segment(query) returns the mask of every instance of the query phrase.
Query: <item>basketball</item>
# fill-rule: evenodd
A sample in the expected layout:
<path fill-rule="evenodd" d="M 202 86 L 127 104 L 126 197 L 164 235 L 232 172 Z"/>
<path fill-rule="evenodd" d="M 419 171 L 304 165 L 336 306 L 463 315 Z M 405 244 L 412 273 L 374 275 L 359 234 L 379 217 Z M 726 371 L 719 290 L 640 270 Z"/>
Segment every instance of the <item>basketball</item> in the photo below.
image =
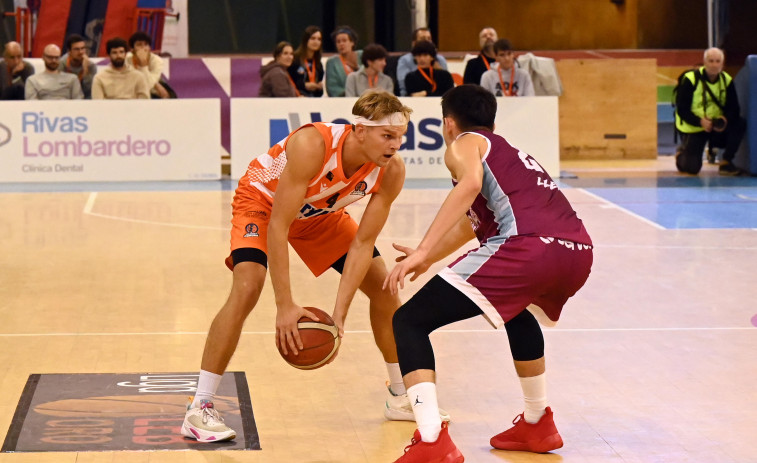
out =
<path fill-rule="evenodd" d="M 303 307 L 318 317 L 318 322 L 314 321 L 307 317 L 300 318 L 298 322 L 299 334 L 303 344 L 303 349 L 298 351 L 298 355 L 294 355 L 290 349 L 286 355 L 279 349 L 281 355 L 288 364 L 298 369 L 309 370 L 319 368 L 329 363 L 338 350 L 340 343 L 337 329 L 330 315 L 322 310 L 312 307 Z"/>

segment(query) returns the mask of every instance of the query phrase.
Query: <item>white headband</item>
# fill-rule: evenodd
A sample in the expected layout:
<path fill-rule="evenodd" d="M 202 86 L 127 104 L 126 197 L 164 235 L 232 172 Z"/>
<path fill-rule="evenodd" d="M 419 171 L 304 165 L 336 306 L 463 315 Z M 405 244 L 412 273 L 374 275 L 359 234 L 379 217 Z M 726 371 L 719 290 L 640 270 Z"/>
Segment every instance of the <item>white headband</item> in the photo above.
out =
<path fill-rule="evenodd" d="M 404 126 L 408 124 L 408 121 L 403 113 L 399 112 L 397 112 L 378 120 L 372 120 L 365 118 L 361 116 L 356 116 L 354 120 L 354 125 L 360 124 L 366 126 Z"/>

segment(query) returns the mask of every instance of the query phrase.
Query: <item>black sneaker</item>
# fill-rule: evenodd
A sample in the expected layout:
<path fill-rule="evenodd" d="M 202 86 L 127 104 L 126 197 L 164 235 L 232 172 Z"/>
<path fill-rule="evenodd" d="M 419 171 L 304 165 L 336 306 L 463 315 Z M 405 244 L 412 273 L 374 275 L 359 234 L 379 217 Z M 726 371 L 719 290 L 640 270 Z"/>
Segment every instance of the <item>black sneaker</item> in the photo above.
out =
<path fill-rule="evenodd" d="M 712 149 L 708 149 L 706 159 L 707 157 L 707 162 L 710 164 L 717 164 L 717 153 Z"/>
<path fill-rule="evenodd" d="M 719 174 L 726 176 L 736 176 L 740 174 L 741 170 L 734 165 L 732 162 L 727 162 L 719 166 Z"/>

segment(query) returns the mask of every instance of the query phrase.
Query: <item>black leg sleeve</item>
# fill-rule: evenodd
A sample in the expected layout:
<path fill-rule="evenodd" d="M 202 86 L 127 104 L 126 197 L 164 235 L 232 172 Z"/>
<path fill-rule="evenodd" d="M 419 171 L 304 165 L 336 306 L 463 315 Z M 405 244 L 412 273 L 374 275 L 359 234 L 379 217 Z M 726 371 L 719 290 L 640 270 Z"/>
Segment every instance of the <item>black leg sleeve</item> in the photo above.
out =
<path fill-rule="evenodd" d="M 393 327 L 402 376 L 419 369 L 435 370 L 435 362 L 433 350 L 429 337 L 430 333 L 440 327 L 458 321 L 474 317 L 483 314 L 477 305 L 466 296 L 437 275 L 432 278 L 427 284 L 406 303 L 398 309 L 393 318 Z"/>
<path fill-rule="evenodd" d="M 543 334 L 537 320 L 528 310 L 524 310 L 509 321 L 504 324 L 508 335 L 508 339 L 513 359 L 517 361 L 527 361 L 539 359 L 544 356 L 544 341 Z"/>

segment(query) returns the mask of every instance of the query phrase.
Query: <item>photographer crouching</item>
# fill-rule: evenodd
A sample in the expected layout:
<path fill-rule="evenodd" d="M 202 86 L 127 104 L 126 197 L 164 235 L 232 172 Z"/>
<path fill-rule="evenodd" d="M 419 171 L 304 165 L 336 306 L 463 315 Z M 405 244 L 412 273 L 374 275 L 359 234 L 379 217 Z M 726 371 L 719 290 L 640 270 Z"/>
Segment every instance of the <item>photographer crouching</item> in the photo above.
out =
<path fill-rule="evenodd" d="M 676 128 L 681 134 L 681 143 L 676 152 L 676 166 L 680 172 L 697 175 L 702 167 L 702 153 L 708 141 L 711 147 L 725 148 L 723 155 L 723 161 L 719 168 L 719 175 L 738 175 L 742 172 L 733 164 L 733 159 L 743 136 L 745 128 L 744 122 L 740 117 L 740 109 L 732 77 L 727 72 L 723 71 L 724 57 L 723 51 L 717 48 L 709 48 L 704 53 L 704 67 L 684 73 L 676 92 Z"/>

